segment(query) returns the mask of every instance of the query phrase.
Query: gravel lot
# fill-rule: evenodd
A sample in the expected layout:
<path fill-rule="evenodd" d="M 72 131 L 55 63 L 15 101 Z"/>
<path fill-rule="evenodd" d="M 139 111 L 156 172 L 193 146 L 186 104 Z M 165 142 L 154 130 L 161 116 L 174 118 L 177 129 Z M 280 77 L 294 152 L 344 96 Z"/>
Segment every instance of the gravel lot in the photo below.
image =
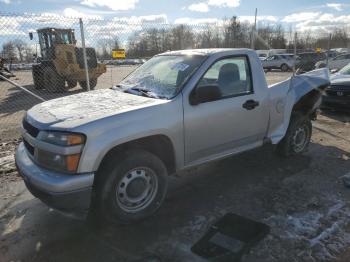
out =
<path fill-rule="evenodd" d="M 136 225 L 119 227 L 106 226 L 97 228 L 85 222 L 64 216 L 48 208 L 37 199 L 33 198 L 18 177 L 13 165 L 13 152 L 19 141 L 13 125 L 17 124 L 23 113 L 16 111 L 28 109 L 32 104 L 28 102 L 25 109 L 18 106 L 24 101 L 29 101 L 28 96 L 7 86 L 5 96 L 1 95 L 0 125 L 3 130 L 3 119 L 8 119 L 7 131 L 1 134 L 0 149 L 0 261 L 158 261 L 145 258 L 150 256 L 157 257 L 164 261 L 204 261 L 190 251 L 191 246 L 202 236 L 213 222 L 227 213 L 231 212 L 266 223 L 271 227 L 271 233 L 248 253 L 243 257 L 242 262 L 262 261 L 349 261 L 350 229 L 350 189 L 343 186 L 341 177 L 350 173 L 350 115 L 345 113 L 324 112 L 314 124 L 312 143 L 308 152 L 302 156 L 285 159 L 274 155 L 268 146 L 254 151 L 196 168 L 171 179 L 169 194 L 162 208 L 152 217 Z M 108 72 L 99 82 L 99 88 L 104 88 L 103 83 L 108 87 L 112 81 L 107 78 L 113 76 L 113 82 L 119 81 L 113 73 L 114 68 L 109 68 Z M 286 78 L 289 74 L 273 72 L 266 75 L 269 83 L 277 82 Z M 0 82 L 0 90 L 4 90 L 4 83 Z M 28 76 L 29 72 L 21 72 L 24 76 Z M 19 73 L 17 81 L 22 81 Z"/>

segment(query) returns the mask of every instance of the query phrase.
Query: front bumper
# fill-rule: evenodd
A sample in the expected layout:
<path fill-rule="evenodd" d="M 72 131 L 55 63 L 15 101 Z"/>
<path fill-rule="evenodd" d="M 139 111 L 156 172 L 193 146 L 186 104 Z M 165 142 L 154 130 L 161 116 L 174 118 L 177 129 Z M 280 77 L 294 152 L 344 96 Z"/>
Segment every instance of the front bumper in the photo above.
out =
<path fill-rule="evenodd" d="M 15 157 L 16 165 L 19 173 L 22 177 L 29 191 L 36 197 L 49 206 L 64 212 L 81 214 L 87 212 L 90 206 L 91 200 L 92 188 L 94 177 L 94 173 L 82 174 L 63 174 L 47 170 L 35 164 L 28 154 L 22 142 L 17 149 Z"/>
<path fill-rule="evenodd" d="M 326 95 L 322 96 L 322 103 L 321 107 L 324 108 L 343 109 L 350 109 L 350 97 L 348 96 L 333 96 Z"/>

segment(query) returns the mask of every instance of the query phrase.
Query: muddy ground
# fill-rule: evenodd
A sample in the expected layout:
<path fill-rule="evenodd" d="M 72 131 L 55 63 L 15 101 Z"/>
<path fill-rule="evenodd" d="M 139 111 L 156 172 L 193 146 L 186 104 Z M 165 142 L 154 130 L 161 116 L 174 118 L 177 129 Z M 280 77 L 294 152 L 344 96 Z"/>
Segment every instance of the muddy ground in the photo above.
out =
<path fill-rule="evenodd" d="M 301 156 L 286 159 L 276 156 L 268 146 L 254 151 L 196 168 L 171 179 L 169 194 L 164 204 L 156 214 L 143 222 L 130 226 L 109 226 L 97 227 L 86 222 L 67 217 L 47 207 L 37 199 L 33 198 L 17 175 L 13 165 L 13 152 L 19 140 L 9 139 L 0 141 L 0 261 L 205 261 L 192 253 L 190 248 L 206 231 L 213 222 L 229 212 L 248 217 L 267 224 L 272 228 L 270 234 L 242 258 L 242 262 L 262 261 L 350 261 L 350 189 L 343 186 L 342 177 L 350 172 L 350 115 L 345 113 L 324 112 L 314 124 L 312 142 L 308 152 Z M 279 73 L 272 73 L 267 77 L 277 79 L 284 78 Z"/>

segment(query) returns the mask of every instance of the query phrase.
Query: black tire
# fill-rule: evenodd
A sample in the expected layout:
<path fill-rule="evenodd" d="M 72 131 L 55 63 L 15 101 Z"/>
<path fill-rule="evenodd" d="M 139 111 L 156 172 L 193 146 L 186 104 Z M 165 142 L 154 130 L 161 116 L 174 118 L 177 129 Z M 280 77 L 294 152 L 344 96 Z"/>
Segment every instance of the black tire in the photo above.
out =
<path fill-rule="evenodd" d="M 285 137 L 281 140 L 277 146 L 277 152 L 279 155 L 287 157 L 288 156 L 300 154 L 306 151 L 309 145 L 311 139 L 312 131 L 312 126 L 310 117 L 298 112 L 299 113 L 292 113 L 289 125 Z"/>
<path fill-rule="evenodd" d="M 155 213 L 161 205 L 166 195 L 168 184 L 168 177 L 167 170 L 164 164 L 158 157 L 153 154 L 143 150 L 136 149 L 127 151 L 122 157 L 118 157 L 118 161 L 111 160 L 102 167 L 97 174 L 96 187 L 96 195 L 94 211 L 95 215 L 107 221 L 116 223 L 127 224 L 141 220 Z M 139 199 L 144 198 L 137 204 L 133 205 L 129 205 L 128 199 Z M 144 188 L 140 195 L 135 196 L 138 190 L 140 191 L 140 182 L 143 183 Z M 141 178 L 141 173 L 137 172 L 142 169 L 146 170 L 145 176 Z M 154 187 L 155 191 L 152 190 L 147 187 Z M 147 173 L 149 181 L 146 181 Z M 119 196 L 124 193 L 126 196 Z M 147 191 L 146 196 L 143 194 Z"/>
<path fill-rule="evenodd" d="M 43 73 L 43 79 L 44 85 L 46 89 L 52 92 L 62 92 L 66 91 L 65 84 L 65 79 L 57 73 L 55 69 L 53 67 L 49 66 L 45 67 L 44 67 L 42 71 Z"/>
<path fill-rule="evenodd" d="M 44 87 L 43 73 L 40 67 L 34 67 L 33 65 L 32 73 L 34 85 L 34 88 L 38 90 L 43 89 Z"/>
<path fill-rule="evenodd" d="M 89 82 L 90 86 L 90 90 L 94 90 L 97 84 L 97 79 L 90 79 Z M 79 83 L 83 90 L 86 91 L 87 91 L 87 82 L 85 81 L 80 81 Z"/>
<path fill-rule="evenodd" d="M 289 70 L 289 66 L 286 64 L 282 64 L 280 69 L 281 69 L 282 72 L 287 72 Z"/>
<path fill-rule="evenodd" d="M 67 84 L 68 88 L 69 89 L 73 88 L 77 86 L 77 81 L 75 80 L 67 80 Z"/>

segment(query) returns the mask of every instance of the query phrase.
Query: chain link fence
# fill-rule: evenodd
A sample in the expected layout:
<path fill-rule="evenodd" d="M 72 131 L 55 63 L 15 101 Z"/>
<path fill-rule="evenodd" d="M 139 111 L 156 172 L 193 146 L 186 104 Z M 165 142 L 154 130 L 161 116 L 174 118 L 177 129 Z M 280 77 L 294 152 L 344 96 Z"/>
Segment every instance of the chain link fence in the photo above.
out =
<path fill-rule="evenodd" d="M 258 24 L 257 28 L 248 23 L 242 23 L 235 17 L 220 22 L 192 24 L 187 21 L 177 24 L 167 24 L 164 19 L 117 18 L 105 19 L 94 17 L 72 18 L 52 14 L 30 15 L 0 14 L 0 75 L 14 82 L 14 85 L 0 78 L 0 138 L 4 139 L 18 136 L 20 124 L 25 111 L 41 101 L 38 97 L 47 100 L 90 90 L 108 88 L 119 83 L 127 75 L 152 56 L 170 50 L 197 48 L 255 48 L 262 60 L 263 66 L 272 82 L 282 81 L 292 74 L 293 68 L 302 72 L 329 65 L 330 69 L 336 69 L 350 62 L 350 57 L 345 54 L 350 46 L 350 34 L 346 28 L 333 30 L 332 34 L 324 32 L 301 32 L 287 31 L 280 25 L 270 25 Z M 114 58 L 113 51 L 120 55 L 125 51 L 126 57 L 122 59 Z M 333 59 L 344 53 L 340 63 Z"/>

